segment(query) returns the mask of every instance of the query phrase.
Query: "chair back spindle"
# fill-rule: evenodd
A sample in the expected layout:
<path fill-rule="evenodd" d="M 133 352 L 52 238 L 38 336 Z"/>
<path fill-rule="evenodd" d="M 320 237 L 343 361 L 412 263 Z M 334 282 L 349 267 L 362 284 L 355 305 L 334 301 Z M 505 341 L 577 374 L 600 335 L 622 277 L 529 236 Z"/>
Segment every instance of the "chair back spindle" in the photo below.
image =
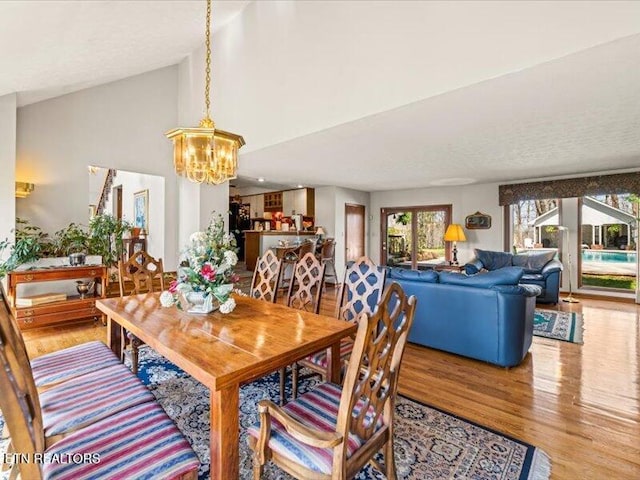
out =
<path fill-rule="evenodd" d="M 153 283 L 155 278 L 159 276 L 160 286 L 160 291 L 164 291 L 164 272 L 162 259 L 157 260 L 145 251 L 140 251 L 135 253 L 125 262 L 118 262 L 119 278 L 120 296 L 130 295 L 143 293 L 154 292 L 154 287 Z M 133 284 L 133 288 L 127 288 L 127 280 Z"/>
<path fill-rule="evenodd" d="M 343 385 L 338 418 L 337 431 L 346 435 L 350 431 L 366 441 L 373 436 L 380 421 L 387 425 L 391 424 L 398 381 L 398 374 L 409 331 L 413 322 L 416 300 L 413 296 L 408 298 L 399 285 L 394 282 L 386 290 L 378 307 L 372 316 L 361 312 L 356 338 Z"/>
<path fill-rule="evenodd" d="M 42 478 L 39 462 L 34 461 L 34 455 L 44 452 L 45 442 L 41 409 L 38 394 L 25 351 L 22 351 L 23 342 L 19 342 L 15 336 L 9 323 L 10 314 L 7 310 L 4 302 L 0 302 L 0 393 L 0 408 L 10 433 L 13 451 L 21 455 L 26 455 L 29 461 L 16 463 L 13 468 L 19 468 L 22 478 L 38 480 Z"/>
<path fill-rule="evenodd" d="M 276 255 L 273 251 L 269 249 L 257 261 L 252 280 L 250 292 L 250 297 L 269 302 L 275 303 L 277 299 L 277 292 L 282 271 L 283 262 Z"/>
<path fill-rule="evenodd" d="M 386 276 L 386 269 L 380 266 L 378 266 L 364 255 L 347 267 L 343 281 L 338 296 L 338 301 L 336 307 L 336 317 L 342 320 L 354 322 L 362 312 L 371 315 L 379 301 L 383 290 Z"/>
<path fill-rule="evenodd" d="M 319 314 L 326 265 L 317 260 L 311 250 L 302 256 L 295 265 L 287 296 L 287 305 L 290 307 Z"/>

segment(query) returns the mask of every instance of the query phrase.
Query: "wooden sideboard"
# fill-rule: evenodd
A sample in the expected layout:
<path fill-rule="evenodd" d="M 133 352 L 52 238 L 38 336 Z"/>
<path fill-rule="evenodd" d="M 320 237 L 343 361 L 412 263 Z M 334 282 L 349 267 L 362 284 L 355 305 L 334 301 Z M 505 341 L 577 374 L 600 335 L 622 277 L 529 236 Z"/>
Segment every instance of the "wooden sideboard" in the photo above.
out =
<path fill-rule="evenodd" d="M 104 265 L 84 265 L 64 267 L 48 268 L 9 272 L 7 281 L 9 306 L 12 314 L 17 321 L 21 329 L 35 328 L 75 320 L 91 318 L 96 319 L 105 317 L 96 307 L 95 302 L 97 298 L 105 298 L 106 291 L 107 269 Z M 63 300 L 31 306 L 16 306 L 19 285 L 66 280 L 88 279 L 95 281 L 92 294 L 88 294 L 83 298 L 79 295 L 72 295 Z"/>

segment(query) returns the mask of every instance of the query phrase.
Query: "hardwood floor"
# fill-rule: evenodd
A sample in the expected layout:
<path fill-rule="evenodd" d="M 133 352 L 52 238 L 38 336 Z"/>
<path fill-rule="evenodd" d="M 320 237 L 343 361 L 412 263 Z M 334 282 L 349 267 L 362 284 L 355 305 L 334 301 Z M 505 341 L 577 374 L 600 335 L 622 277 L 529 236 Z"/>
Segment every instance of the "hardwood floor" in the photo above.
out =
<path fill-rule="evenodd" d="M 400 380 L 401 393 L 482 425 L 510 435 L 541 448 L 550 455 L 552 462 L 552 479 L 639 479 L 640 472 L 640 307 L 633 304 L 582 298 L 579 304 L 559 304 L 557 309 L 584 313 L 584 344 L 580 345 L 535 337 L 529 354 L 519 367 L 507 369 L 410 344 L 405 355 Z M 76 326 L 48 328 L 23 332 L 31 357 L 82 342 L 106 337 L 105 328 L 99 323 L 87 322 Z M 333 315 L 336 290 L 330 287 L 324 297 L 323 313 Z"/>

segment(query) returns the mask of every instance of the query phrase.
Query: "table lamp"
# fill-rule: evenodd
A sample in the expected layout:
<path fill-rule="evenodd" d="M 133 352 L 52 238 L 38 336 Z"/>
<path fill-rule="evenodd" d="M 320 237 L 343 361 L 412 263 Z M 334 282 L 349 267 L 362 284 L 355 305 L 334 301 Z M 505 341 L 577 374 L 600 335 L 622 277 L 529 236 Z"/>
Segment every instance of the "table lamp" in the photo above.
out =
<path fill-rule="evenodd" d="M 451 265 L 458 265 L 457 254 L 457 247 L 456 242 L 462 242 L 467 241 L 462 227 L 460 224 L 450 224 L 447 228 L 445 233 L 444 240 L 448 242 L 453 242 L 452 253 L 452 258 Z"/>
<path fill-rule="evenodd" d="M 323 235 L 325 235 L 325 232 L 322 226 L 318 226 L 315 232 L 315 233 L 318 237 L 318 240 L 321 240 Z"/>

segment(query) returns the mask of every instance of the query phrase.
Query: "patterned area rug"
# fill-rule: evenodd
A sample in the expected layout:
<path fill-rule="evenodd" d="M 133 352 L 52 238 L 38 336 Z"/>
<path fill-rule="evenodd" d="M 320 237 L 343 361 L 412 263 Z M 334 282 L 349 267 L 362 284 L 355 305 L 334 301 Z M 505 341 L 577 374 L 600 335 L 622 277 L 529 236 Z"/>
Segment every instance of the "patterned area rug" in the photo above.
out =
<path fill-rule="evenodd" d="M 583 318 L 582 314 L 574 312 L 562 312 L 540 309 L 536 309 L 534 319 L 534 335 L 548 338 L 581 344 L 583 343 Z"/>
<path fill-rule="evenodd" d="M 546 454 L 533 446 L 400 396 L 396 408 L 396 432 L 395 447 L 398 477 L 402 479 L 443 479 L 542 480 L 550 477 L 550 461 Z M 199 479 L 209 479 L 209 399 L 208 390 L 178 368 L 148 348 L 141 349 L 140 376 L 191 443 L 202 462 Z M 240 445 L 241 479 L 252 479 L 251 450 L 247 447 L 246 431 L 248 426 L 258 422 L 256 403 L 267 397 L 277 401 L 279 396 L 278 377 L 277 373 L 241 387 L 240 396 L 241 422 Z M 273 465 L 267 465 L 263 479 L 287 479 L 292 478 Z M 367 465 L 358 475 L 357 479 L 384 479 L 384 475 Z M 319 382 L 317 376 L 303 374 L 300 388 L 301 394 Z M 289 383 L 286 395 L 291 396 Z"/>

